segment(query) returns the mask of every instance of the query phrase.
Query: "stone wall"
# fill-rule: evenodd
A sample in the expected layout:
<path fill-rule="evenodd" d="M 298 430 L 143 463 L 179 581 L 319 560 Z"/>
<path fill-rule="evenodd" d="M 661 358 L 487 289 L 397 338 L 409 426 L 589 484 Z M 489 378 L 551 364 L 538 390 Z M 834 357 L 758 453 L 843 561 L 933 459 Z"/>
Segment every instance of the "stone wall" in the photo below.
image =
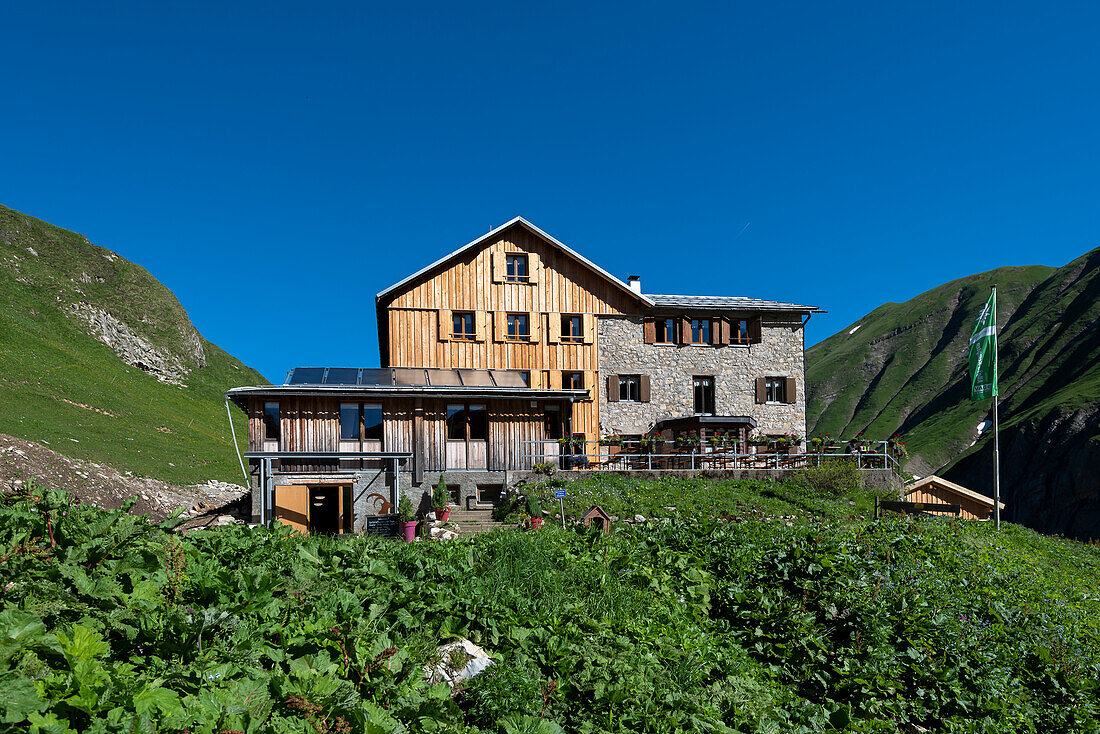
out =
<path fill-rule="evenodd" d="M 643 316 L 603 317 L 599 318 L 600 370 L 600 435 L 645 433 L 659 420 L 693 415 L 694 408 L 693 378 L 698 375 L 715 377 L 715 408 L 718 415 L 747 415 L 757 420 L 759 432 L 769 434 L 791 433 L 806 436 L 805 410 L 804 337 L 801 319 L 795 315 L 765 315 L 762 320 L 761 343 L 750 345 L 673 345 L 644 343 Z M 651 378 L 651 402 L 607 402 L 607 376 L 611 374 L 645 374 Z M 791 404 L 756 404 L 755 399 L 755 380 L 765 376 L 795 377 L 797 399 Z"/>

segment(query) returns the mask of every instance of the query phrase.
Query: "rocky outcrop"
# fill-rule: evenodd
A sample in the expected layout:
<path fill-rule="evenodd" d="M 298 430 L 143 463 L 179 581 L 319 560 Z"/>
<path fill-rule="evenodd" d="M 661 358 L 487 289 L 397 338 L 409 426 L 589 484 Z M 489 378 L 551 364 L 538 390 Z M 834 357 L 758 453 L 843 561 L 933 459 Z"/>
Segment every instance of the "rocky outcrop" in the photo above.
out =
<path fill-rule="evenodd" d="M 83 301 L 71 305 L 71 313 L 86 323 L 92 336 L 111 347 L 122 360 L 128 364 L 149 373 L 161 381 L 170 384 L 181 385 L 183 379 L 190 371 L 192 365 L 196 367 L 204 366 L 206 361 L 201 339 L 194 330 L 183 335 L 185 354 L 176 355 L 159 348 L 120 319 L 103 309 Z"/>
<path fill-rule="evenodd" d="M 1001 428 L 1001 494 L 1006 506 L 1002 516 L 1005 520 L 1026 525 L 1042 532 L 1082 539 L 1100 539 L 1100 437 L 1100 405 L 1072 410 L 1058 410 L 1042 417 Z M 964 457 L 946 472 L 947 479 L 991 495 L 993 450 L 987 442 L 977 451 Z"/>

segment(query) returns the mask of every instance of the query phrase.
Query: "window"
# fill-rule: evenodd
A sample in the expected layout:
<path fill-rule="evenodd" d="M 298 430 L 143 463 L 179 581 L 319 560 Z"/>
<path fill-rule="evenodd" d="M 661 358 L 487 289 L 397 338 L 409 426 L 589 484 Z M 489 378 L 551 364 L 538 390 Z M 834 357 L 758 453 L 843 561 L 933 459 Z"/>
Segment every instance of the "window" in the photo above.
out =
<path fill-rule="evenodd" d="M 524 254 L 516 254 L 510 253 L 506 255 L 506 267 L 505 280 L 508 282 L 529 282 L 528 257 Z"/>
<path fill-rule="evenodd" d="M 562 388 L 566 390 L 585 390 L 583 376 L 583 372 L 563 372 L 562 377 Z"/>
<path fill-rule="evenodd" d="M 765 377 L 765 393 L 767 402 L 787 403 L 787 398 L 786 383 L 787 381 L 785 377 Z"/>
<path fill-rule="evenodd" d="M 263 419 L 264 429 L 264 438 L 268 440 L 280 440 L 280 411 L 278 402 L 265 402 L 264 407 Z"/>
<path fill-rule="evenodd" d="M 693 379 L 694 395 L 694 412 L 697 414 L 715 414 L 715 402 L 714 377 L 696 377 Z"/>
<path fill-rule="evenodd" d="M 452 314 L 453 326 L 453 338 L 456 340 L 475 340 L 474 314 L 469 312 L 455 312 Z"/>
<path fill-rule="evenodd" d="M 707 344 L 711 343 L 711 319 L 692 319 L 690 323 L 691 325 L 691 343 L 696 344 Z"/>
<path fill-rule="evenodd" d="M 364 441 L 382 441 L 383 437 L 383 415 L 381 405 L 373 404 L 367 404 L 363 406 L 363 426 L 362 437 Z"/>
<path fill-rule="evenodd" d="M 619 401 L 640 401 L 639 375 L 619 375 Z"/>
<path fill-rule="evenodd" d="M 561 319 L 561 342 L 574 342 L 578 343 L 583 341 L 582 318 L 580 315 L 572 314 L 562 314 Z"/>
<path fill-rule="evenodd" d="M 743 319 L 733 319 L 731 322 L 731 336 L 730 341 L 734 344 L 749 344 L 749 330 L 748 321 Z"/>
<path fill-rule="evenodd" d="M 530 371 L 518 371 L 519 376 L 525 386 L 530 387 L 531 383 L 530 375 Z"/>
<path fill-rule="evenodd" d="M 507 339 L 515 341 L 529 340 L 530 336 L 529 323 L 527 314 L 513 314 L 507 314 Z"/>
<path fill-rule="evenodd" d="M 671 318 L 659 318 L 655 320 L 655 341 L 658 343 L 675 343 L 675 319 Z"/>
<path fill-rule="evenodd" d="M 452 440 L 488 440 L 488 422 L 487 409 L 485 405 L 453 405 L 447 405 L 446 423 L 447 427 L 447 439 Z"/>
<path fill-rule="evenodd" d="M 358 440 L 360 436 L 360 407 L 358 403 L 341 403 L 340 408 L 340 440 Z"/>
<path fill-rule="evenodd" d="M 546 439 L 558 439 L 563 437 L 563 422 L 561 416 L 561 411 L 559 405 L 548 405 L 544 407 L 544 430 Z"/>

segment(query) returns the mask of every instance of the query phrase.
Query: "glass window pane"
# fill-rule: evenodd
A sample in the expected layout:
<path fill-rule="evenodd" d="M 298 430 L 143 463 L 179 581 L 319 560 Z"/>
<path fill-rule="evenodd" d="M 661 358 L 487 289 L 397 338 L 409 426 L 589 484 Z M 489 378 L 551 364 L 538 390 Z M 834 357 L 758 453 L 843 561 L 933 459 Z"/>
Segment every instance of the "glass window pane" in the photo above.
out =
<path fill-rule="evenodd" d="M 700 320 L 700 330 L 699 328 L 700 337 L 699 341 L 702 343 L 710 343 L 710 327 L 711 323 L 709 319 Z"/>
<path fill-rule="evenodd" d="M 447 425 L 447 435 L 448 439 L 459 440 L 465 440 L 466 436 L 466 418 L 465 407 L 461 405 L 448 405 L 446 421 Z"/>
<path fill-rule="evenodd" d="M 363 409 L 363 419 L 364 427 L 363 440 L 383 440 L 383 415 L 381 405 L 365 405 Z"/>
<path fill-rule="evenodd" d="M 487 410 L 485 405 L 471 405 L 469 408 L 469 427 L 471 440 L 488 440 L 488 423 Z"/>
<path fill-rule="evenodd" d="M 341 440 L 358 440 L 359 436 L 359 407 L 357 403 L 342 403 L 340 406 L 340 436 Z"/>
<path fill-rule="evenodd" d="M 277 441 L 280 437 L 280 420 L 279 403 L 275 402 L 266 402 L 264 408 L 263 420 L 264 426 L 264 438 Z"/>

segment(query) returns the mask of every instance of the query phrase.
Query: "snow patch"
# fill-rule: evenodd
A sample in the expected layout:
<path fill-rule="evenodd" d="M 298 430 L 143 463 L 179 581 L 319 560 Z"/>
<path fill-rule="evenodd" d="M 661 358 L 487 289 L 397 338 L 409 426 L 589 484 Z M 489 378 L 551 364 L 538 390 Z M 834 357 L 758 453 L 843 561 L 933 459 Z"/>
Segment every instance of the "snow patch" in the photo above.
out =
<path fill-rule="evenodd" d="M 988 420 L 985 420 L 978 424 L 976 429 L 979 435 L 983 433 L 991 427 L 992 427 L 992 422 Z"/>
<path fill-rule="evenodd" d="M 861 328 L 862 324 L 857 324 L 857 325 L 850 330 L 849 330 L 848 334 L 851 335 L 855 333 L 859 328 Z"/>

